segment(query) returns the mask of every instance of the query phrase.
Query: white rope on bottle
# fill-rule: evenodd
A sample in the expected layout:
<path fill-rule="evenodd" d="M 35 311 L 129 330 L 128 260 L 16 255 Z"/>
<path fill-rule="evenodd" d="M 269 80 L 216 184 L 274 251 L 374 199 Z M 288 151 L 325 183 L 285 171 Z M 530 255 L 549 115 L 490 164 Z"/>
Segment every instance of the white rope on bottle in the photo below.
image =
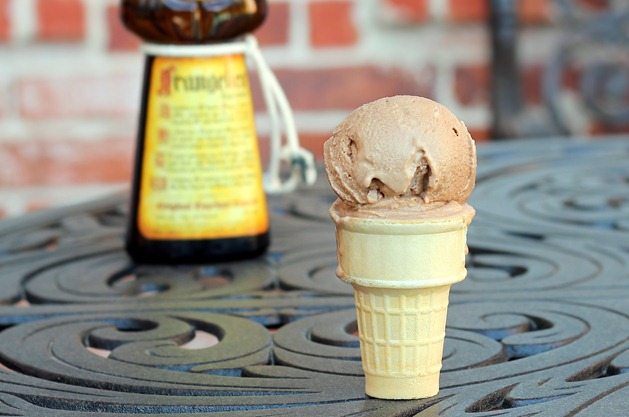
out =
<path fill-rule="evenodd" d="M 223 43 L 203 45 L 166 45 L 146 43 L 142 47 L 142 51 L 146 54 L 154 56 L 183 57 L 206 57 L 237 54 L 243 54 L 251 59 L 254 66 L 257 70 L 270 121 L 270 159 L 268 168 L 265 174 L 264 185 L 266 192 L 271 194 L 289 192 L 293 190 L 302 182 L 310 185 L 316 181 L 316 171 L 314 159 L 311 153 L 300 146 L 299 140 L 292 110 L 283 90 L 274 74 L 266 62 L 261 52 L 256 39 L 253 35 L 246 35 L 246 37 Z M 291 167 L 291 171 L 286 179 L 282 180 L 282 161 Z M 284 144 L 282 140 L 284 136 L 286 140 Z"/>

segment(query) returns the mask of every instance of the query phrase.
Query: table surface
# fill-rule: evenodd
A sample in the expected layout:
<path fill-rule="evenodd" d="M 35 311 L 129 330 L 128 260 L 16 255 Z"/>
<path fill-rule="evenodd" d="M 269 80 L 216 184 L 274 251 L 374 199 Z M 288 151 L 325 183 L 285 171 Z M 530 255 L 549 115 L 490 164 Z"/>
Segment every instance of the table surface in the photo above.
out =
<path fill-rule="evenodd" d="M 471 202 L 478 212 L 469 234 L 468 278 L 452 289 L 440 395 L 420 401 L 383 401 L 365 398 L 351 289 L 333 276 L 336 263 L 333 227 L 326 212 L 333 199 L 325 182 L 281 199 L 271 199 L 273 243 L 266 257 L 252 261 L 199 267 L 162 267 L 131 264 L 121 247 L 126 214 L 125 196 L 109 198 L 70 208 L 56 209 L 0 222 L 0 415 L 23 416 L 163 415 L 262 416 L 572 416 L 576 415 L 627 416 L 629 405 L 629 140 L 611 140 L 588 143 L 543 140 L 479 146 L 478 185 Z"/>

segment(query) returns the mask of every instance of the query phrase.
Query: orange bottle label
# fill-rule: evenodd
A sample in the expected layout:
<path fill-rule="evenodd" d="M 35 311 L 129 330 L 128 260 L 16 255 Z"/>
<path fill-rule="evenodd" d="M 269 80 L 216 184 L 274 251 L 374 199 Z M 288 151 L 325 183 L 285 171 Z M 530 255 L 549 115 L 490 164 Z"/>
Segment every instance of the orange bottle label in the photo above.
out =
<path fill-rule="evenodd" d="M 138 225 L 140 232 L 148 239 L 178 240 L 211 239 L 258 235 L 268 231 L 268 216 L 262 178 L 250 85 L 244 55 L 236 55 L 196 58 L 156 57 L 152 65 L 149 85 L 139 202 Z"/>

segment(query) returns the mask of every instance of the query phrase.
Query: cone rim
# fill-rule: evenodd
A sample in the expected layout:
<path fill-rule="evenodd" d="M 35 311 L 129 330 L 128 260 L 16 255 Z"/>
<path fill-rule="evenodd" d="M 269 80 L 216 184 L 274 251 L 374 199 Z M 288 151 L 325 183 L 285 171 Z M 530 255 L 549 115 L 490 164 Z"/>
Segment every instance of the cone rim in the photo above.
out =
<path fill-rule="evenodd" d="M 339 267 L 336 274 L 341 280 L 353 286 L 389 289 L 426 289 L 433 288 L 455 284 L 464 280 L 467 274 L 466 268 L 464 268 L 457 274 L 453 276 L 426 278 L 411 280 L 400 280 L 378 279 L 350 276 L 342 272 Z"/>
<path fill-rule="evenodd" d="M 463 204 L 460 211 L 443 216 L 432 217 L 404 218 L 364 217 L 354 216 L 344 208 L 344 204 L 341 200 L 337 199 L 331 207 L 329 213 L 337 227 L 348 231 L 366 234 L 385 235 L 416 235 L 442 233 L 458 230 L 468 227 L 472 220 L 475 214 L 475 210 L 468 204 Z"/>

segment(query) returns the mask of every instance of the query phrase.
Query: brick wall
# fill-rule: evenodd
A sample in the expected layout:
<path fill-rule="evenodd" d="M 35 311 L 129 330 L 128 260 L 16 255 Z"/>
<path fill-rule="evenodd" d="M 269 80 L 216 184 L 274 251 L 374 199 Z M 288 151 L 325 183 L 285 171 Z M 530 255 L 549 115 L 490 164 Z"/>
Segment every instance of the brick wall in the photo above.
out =
<path fill-rule="evenodd" d="M 137 116 L 142 60 L 138 51 L 139 41 L 125 31 L 119 22 L 117 0 L 0 0 L 0 215 L 14 215 L 52 205 L 68 203 L 125 187 L 130 177 Z M 322 142 L 337 123 L 354 107 L 379 97 L 400 94 L 416 94 L 433 98 L 445 104 L 464 120 L 478 141 L 487 140 L 490 117 L 488 106 L 488 34 L 484 23 L 488 13 L 486 0 L 271 0 L 269 20 L 257 33 L 269 62 L 275 70 L 294 107 L 303 143 L 320 158 Z M 522 33 L 522 58 L 525 64 L 526 98 L 532 105 L 540 101 L 540 69 L 552 50 L 558 31 L 550 24 L 551 0 L 526 0 L 520 2 L 520 15 L 526 25 Z M 258 117 L 259 130 L 264 137 L 267 127 L 265 112 L 261 108 Z"/>

